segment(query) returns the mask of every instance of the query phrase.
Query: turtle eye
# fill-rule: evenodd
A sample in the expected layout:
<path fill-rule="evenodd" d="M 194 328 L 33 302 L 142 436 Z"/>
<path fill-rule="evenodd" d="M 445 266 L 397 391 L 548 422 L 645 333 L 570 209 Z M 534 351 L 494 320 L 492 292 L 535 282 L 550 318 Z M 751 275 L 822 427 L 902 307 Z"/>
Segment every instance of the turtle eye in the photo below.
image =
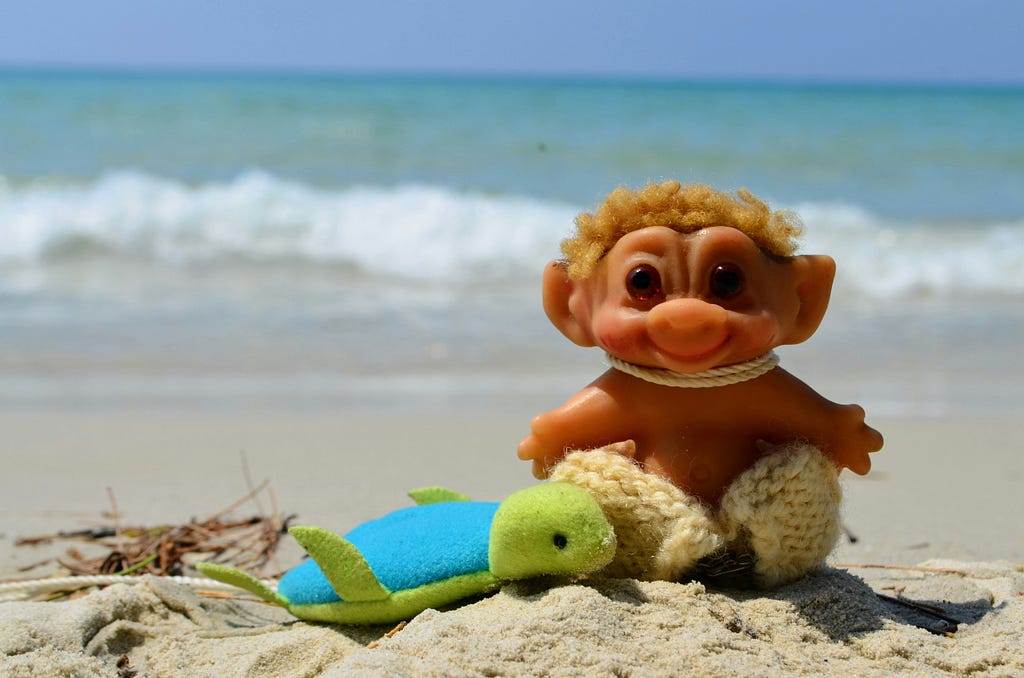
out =
<path fill-rule="evenodd" d="M 568 540 L 566 536 L 560 533 L 556 533 L 553 537 L 553 544 L 557 549 L 562 550 L 566 548 L 568 544 Z"/>
<path fill-rule="evenodd" d="M 626 290 L 632 298 L 639 301 L 649 301 L 662 294 L 662 286 L 660 275 L 655 267 L 648 264 L 641 264 L 630 270 L 626 277 Z"/>
<path fill-rule="evenodd" d="M 718 299 L 727 300 L 737 296 L 743 292 L 745 287 L 745 278 L 741 269 L 736 265 L 729 263 L 722 263 L 714 267 L 710 275 L 709 286 L 711 294 Z"/>

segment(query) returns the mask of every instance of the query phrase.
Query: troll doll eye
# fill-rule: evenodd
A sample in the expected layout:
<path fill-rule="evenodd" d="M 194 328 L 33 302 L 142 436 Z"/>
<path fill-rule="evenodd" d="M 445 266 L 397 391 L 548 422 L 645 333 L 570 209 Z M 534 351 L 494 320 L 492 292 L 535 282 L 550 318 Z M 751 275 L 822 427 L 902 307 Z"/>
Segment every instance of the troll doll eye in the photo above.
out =
<path fill-rule="evenodd" d="M 660 275 L 655 267 L 648 264 L 641 264 L 630 270 L 626 277 L 626 288 L 631 297 L 639 301 L 649 301 L 662 294 L 662 285 Z"/>
<path fill-rule="evenodd" d="M 712 295 L 720 299 L 726 300 L 734 297 L 742 293 L 745 287 L 745 277 L 742 270 L 734 264 L 728 263 L 722 263 L 713 268 L 710 275 L 709 286 Z"/>

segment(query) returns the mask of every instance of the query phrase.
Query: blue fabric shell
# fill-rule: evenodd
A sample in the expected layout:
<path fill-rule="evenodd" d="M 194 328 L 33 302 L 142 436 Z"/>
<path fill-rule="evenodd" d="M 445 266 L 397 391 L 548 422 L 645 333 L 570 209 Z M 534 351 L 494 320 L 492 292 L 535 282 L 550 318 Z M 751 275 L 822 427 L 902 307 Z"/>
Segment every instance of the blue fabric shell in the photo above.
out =
<path fill-rule="evenodd" d="M 414 588 L 460 575 L 487 571 L 490 528 L 499 502 L 447 502 L 405 508 L 359 525 L 344 536 L 357 547 L 382 585 L 392 592 Z M 293 604 L 315 604 L 335 602 L 340 599 L 315 562 L 311 559 L 288 571 L 279 582 L 278 591 Z"/>

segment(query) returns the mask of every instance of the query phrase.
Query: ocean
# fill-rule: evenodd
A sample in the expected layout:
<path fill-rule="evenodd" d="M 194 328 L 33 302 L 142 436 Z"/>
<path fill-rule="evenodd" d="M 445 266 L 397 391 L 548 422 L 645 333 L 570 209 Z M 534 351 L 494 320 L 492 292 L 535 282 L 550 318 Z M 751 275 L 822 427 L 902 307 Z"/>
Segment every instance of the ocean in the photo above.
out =
<path fill-rule="evenodd" d="M 614 187 L 670 178 L 732 190 L 741 187 L 802 216 L 807 231 L 800 251 L 832 254 L 840 267 L 830 311 L 816 337 L 780 351 L 784 365 L 824 394 L 887 415 L 935 416 L 1019 412 L 1024 401 L 1020 352 L 1024 328 L 1024 90 L 813 84 L 622 82 L 433 78 L 0 71 L 0 408 L 149 408 L 414 410 L 539 412 L 559 403 L 603 369 L 603 355 L 573 346 L 546 323 L 539 299 L 540 273 L 581 211 L 593 208 Z"/>

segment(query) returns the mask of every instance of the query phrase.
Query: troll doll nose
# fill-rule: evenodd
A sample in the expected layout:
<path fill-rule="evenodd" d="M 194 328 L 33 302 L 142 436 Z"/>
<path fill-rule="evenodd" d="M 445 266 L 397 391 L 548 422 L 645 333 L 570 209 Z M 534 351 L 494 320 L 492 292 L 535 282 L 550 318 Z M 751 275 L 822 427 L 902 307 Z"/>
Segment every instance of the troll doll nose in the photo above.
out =
<path fill-rule="evenodd" d="M 728 312 L 719 306 L 696 299 L 675 299 L 660 303 L 649 311 L 647 321 L 649 335 L 654 343 L 661 349 L 680 356 L 700 355 L 709 352 L 723 343 L 728 337 Z"/>

